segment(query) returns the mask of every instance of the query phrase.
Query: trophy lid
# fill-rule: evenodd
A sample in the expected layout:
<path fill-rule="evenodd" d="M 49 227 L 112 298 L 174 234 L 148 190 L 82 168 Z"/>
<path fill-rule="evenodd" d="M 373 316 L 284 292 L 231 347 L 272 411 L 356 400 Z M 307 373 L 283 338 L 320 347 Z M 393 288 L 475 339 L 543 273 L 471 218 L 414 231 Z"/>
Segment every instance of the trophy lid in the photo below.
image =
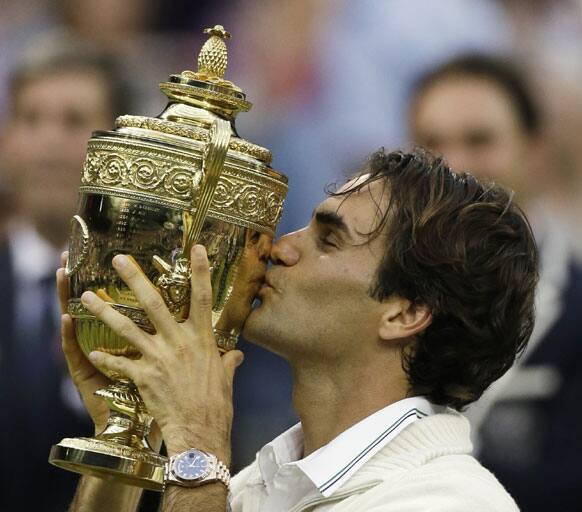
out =
<path fill-rule="evenodd" d="M 228 55 L 225 40 L 232 36 L 220 24 L 213 27 L 205 29 L 204 33 L 211 35 L 201 49 L 197 60 L 198 70 L 195 72 L 187 70 L 178 75 L 171 75 L 168 81 L 160 84 L 160 88 L 171 101 L 175 101 L 206 109 L 228 119 L 234 119 L 239 112 L 245 112 L 250 110 L 252 104 L 246 100 L 246 95 L 243 90 L 230 81 L 224 78 L 228 62 Z"/>
<path fill-rule="evenodd" d="M 228 61 L 228 56 L 225 40 L 231 36 L 220 24 L 208 29 L 203 31 L 210 36 L 201 48 L 198 58 L 198 68 L 196 72 L 187 70 L 170 76 L 169 80 L 158 85 L 170 101 L 167 107 L 156 117 L 124 115 L 117 118 L 115 124 L 117 133 L 151 138 L 156 141 L 163 140 L 181 144 L 185 140 L 205 143 L 209 141 L 209 130 L 214 118 L 219 117 L 230 122 L 232 132 L 228 149 L 270 166 L 272 156 L 269 150 L 239 137 L 235 127 L 235 118 L 238 113 L 249 111 L 252 105 L 246 98 L 244 91 L 232 82 L 224 78 Z M 272 172 L 264 167 L 263 172 Z M 287 180 L 282 174 L 281 179 Z"/>

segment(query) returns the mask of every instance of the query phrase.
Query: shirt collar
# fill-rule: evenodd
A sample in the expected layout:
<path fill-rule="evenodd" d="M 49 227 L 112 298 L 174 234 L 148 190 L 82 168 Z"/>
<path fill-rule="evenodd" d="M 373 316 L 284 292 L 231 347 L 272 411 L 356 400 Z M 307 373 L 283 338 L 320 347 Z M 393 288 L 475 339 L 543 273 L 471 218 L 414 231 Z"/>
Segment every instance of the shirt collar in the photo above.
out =
<path fill-rule="evenodd" d="M 414 397 L 399 401 L 380 410 L 354 425 L 327 444 L 301 460 L 303 449 L 303 435 L 301 424 L 297 424 L 261 449 L 258 455 L 258 462 L 261 475 L 268 489 L 271 486 L 278 472 L 289 470 L 293 467 L 298 468 L 313 484 L 318 491 L 325 497 L 331 496 L 335 490 L 342 486 L 355 472 L 403 430 L 406 426 L 423 417 L 444 411 L 445 407 L 435 406 L 423 397 Z"/>
<path fill-rule="evenodd" d="M 258 463 L 262 479 L 266 486 L 270 488 L 273 481 L 279 470 L 284 466 L 297 461 L 302 457 L 303 449 L 303 434 L 301 424 L 298 423 L 292 427 L 263 447 L 258 454 Z"/>

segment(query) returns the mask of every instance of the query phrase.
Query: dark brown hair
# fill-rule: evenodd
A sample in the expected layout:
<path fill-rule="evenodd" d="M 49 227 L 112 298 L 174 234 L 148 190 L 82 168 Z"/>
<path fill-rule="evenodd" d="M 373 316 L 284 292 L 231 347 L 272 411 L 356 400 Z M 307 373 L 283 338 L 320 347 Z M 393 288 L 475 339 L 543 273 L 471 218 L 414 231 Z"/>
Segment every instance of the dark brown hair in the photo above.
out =
<path fill-rule="evenodd" d="M 413 342 L 403 348 L 403 365 L 411 386 L 411 395 L 426 395 L 432 402 L 460 409 L 479 398 L 488 386 L 506 372 L 526 345 L 534 326 L 534 292 L 538 277 L 538 258 L 536 244 L 528 221 L 509 193 L 495 184 L 483 184 L 470 174 L 453 172 L 442 158 L 435 158 L 425 151 L 418 149 L 411 153 L 378 151 L 372 155 L 364 172 L 368 177 L 355 188 L 341 194 L 348 194 L 376 181 L 383 181 L 389 201 L 387 210 L 381 209 L 382 215 L 378 228 L 370 236 L 385 236 L 386 250 L 369 294 L 381 301 L 395 294 L 430 308 L 433 321 Z"/>

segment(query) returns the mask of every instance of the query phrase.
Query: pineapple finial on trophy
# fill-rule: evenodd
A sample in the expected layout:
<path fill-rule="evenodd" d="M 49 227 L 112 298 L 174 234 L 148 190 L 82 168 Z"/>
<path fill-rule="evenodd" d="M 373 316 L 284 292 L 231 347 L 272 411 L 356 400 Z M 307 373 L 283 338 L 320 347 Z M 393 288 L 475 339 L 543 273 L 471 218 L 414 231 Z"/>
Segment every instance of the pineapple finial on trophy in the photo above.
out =
<path fill-rule="evenodd" d="M 228 62 L 227 48 L 224 40 L 231 37 L 231 34 L 225 30 L 223 26 L 219 25 L 215 25 L 214 27 L 205 29 L 204 33 L 211 36 L 204 44 L 198 56 L 198 74 L 205 75 L 208 77 L 224 78 Z"/>
<path fill-rule="evenodd" d="M 169 81 L 160 84 L 161 90 L 172 100 L 209 110 L 227 119 L 233 120 L 239 112 L 245 112 L 251 109 L 252 104 L 247 100 L 244 91 L 234 83 L 224 78 L 228 62 L 228 53 L 225 40 L 232 36 L 222 25 L 215 25 L 214 27 L 205 29 L 204 33 L 210 36 L 201 48 L 197 62 L 198 71 L 186 70 L 178 75 L 171 75 Z"/>

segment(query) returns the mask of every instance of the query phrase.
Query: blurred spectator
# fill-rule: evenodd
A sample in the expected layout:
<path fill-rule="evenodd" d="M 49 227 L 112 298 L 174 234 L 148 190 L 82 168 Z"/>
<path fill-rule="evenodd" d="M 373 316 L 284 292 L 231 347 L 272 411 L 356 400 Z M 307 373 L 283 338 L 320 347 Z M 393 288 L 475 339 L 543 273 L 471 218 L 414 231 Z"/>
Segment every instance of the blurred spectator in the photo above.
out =
<path fill-rule="evenodd" d="M 81 2 L 74 0 L 58 0 L 60 16 L 64 26 L 68 27 L 79 39 L 91 42 L 101 48 L 114 52 L 122 52 L 125 46 L 132 45 L 134 41 L 150 28 L 154 22 L 159 3 L 152 0 L 125 0 L 121 3 L 117 0 L 85 0 Z"/>
<path fill-rule="evenodd" d="M 176 35 L 170 39 L 163 37 L 154 30 L 158 12 L 162 2 L 158 0 L 129 0 L 121 2 L 117 0 L 85 0 L 81 2 L 74 0 L 57 0 L 58 7 L 56 21 L 60 30 L 65 30 L 79 40 L 87 42 L 122 59 L 127 75 L 138 79 L 133 81 L 132 85 L 136 92 L 132 113 L 148 115 L 159 112 L 165 104 L 166 100 L 155 85 L 166 78 L 168 74 L 181 71 L 177 65 L 184 57 L 187 48 L 181 45 L 181 39 Z M 197 27 L 196 34 L 201 36 L 201 29 Z"/>
<path fill-rule="evenodd" d="M 324 186 L 361 165 L 363 157 L 381 146 L 392 147 L 402 144 L 406 135 L 403 127 L 404 107 L 410 83 L 421 73 L 438 62 L 464 51 L 498 49 L 508 43 L 507 24 L 503 10 L 489 0 L 391 0 L 330 1 L 300 0 L 291 3 L 278 0 L 248 0 L 239 4 L 240 9 L 233 18 L 233 36 L 237 41 L 232 62 L 232 74 L 255 103 L 253 110 L 238 121 L 240 132 L 274 150 L 274 165 L 290 176 L 290 189 L 281 226 L 283 232 L 296 229 L 308 222 L 312 205 L 322 201 Z"/>
<path fill-rule="evenodd" d="M 49 34 L 55 31 L 68 33 L 77 40 L 86 42 L 102 50 L 111 52 L 124 62 L 125 74 L 136 79 L 132 85 L 136 93 L 134 100 L 134 113 L 150 115 L 161 110 L 166 101 L 155 85 L 169 75 L 187 69 L 195 68 L 197 52 L 204 40 L 201 29 L 221 22 L 225 18 L 223 2 L 219 0 L 204 3 L 179 0 L 170 3 L 159 0 L 129 0 L 125 2 L 114 0 L 85 0 L 81 2 L 70 0 L 3 0 L 0 21 L 0 112 L 0 120 L 8 109 L 8 73 L 19 61 L 23 52 L 33 42 L 37 42 L 38 34 Z"/>
<path fill-rule="evenodd" d="M 0 19 L 0 125 L 8 107 L 8 78 L 14 64 L 20 56 L 28 41 L 52 25 L 51 6 L 52 0 L 3 0 L 1 5 L 2 9 Z"/>
<path fill-rule="evenodd" d="M 582 60 L 580 56 L 582 48 L 582 2 L 578 0 L 536 0 L 525 2 L 518 0 L 496 0 L 506 8 L 512 21 L 514 48 L 520 59 L 527 61 L 531 70 L 530 76 L 547 113 L 548 140 L 554 161 L 552 179 L 546 183 L 548 199 L 552 195 L 555 208 L 562 216 L 562 221 L 570 226 L 572 243 L 582 256 L 582 230 L 579 220 L 582 213 L 582 146 L 579 141 L 579 135 L 582 124 L 582 93 L 580 87 L 582 76 Z"/>
<path fill-rule="evenodd" d="M 39 41 L 33 52 L 21 58 L 19 67 L 12 74 L 10 85 L 10 113 L 3 131 L 3 144 L 0 159 L 13 184 L 16 209 L 8 227 L 6 241 L 0 249 L 1 280 L 0 316 L 0 421 L 3 427 L 0 436 L 0 450 L 5 461 L 0 467 L 0 510 L 28 510 L 65 511 L 76 483 L 75 475 L 49 465 L 47 461 L 50 446 L 63 437 L 92 434 L 92 427 L 66 374 L 59 341 L 59 315 L 54 286 L 54 273 L 59 264 L 59 253 L 66 248 L 70 219 L 75 211 L 79 181 L 87 140 L 94 129 L 111 127 L 116 113 L 128 111 L 128 94 L 112 59 L 73 40 L 45 38 Z"/>
<path fill-rule="evenodd" d="M 491 388 L 468 412 L 477 431 L 481 461 L 498 477 L 525 512 L 579 509 L 582 497 L 578 460 L 582 447 L 578 424 L 582 417 L 578 409 L 582 398 L 582 374 L 578 369 L 582 356 L 581 321 L 577 313 L 582 305 L 582 265 L 572 256 L 565 227 L 544 198 L 544 183 L 551 178 L 553 162 L 548 156 L 543 117 L 520 72 L 511 62 L 478 55 L 468 55 L 445 63 L 420 79 L 412 97 L 410 113 L 410 127 L 415 142 L 445 156 L 454 169 L 472 171 L 477 177 L 492 179 L 513 188 L 517 202 L 523 206 L 530 219 L 540 248 L 541 274 L 537 295 L 537 316 L 535 329 L 527 349 L 514 368 Z"/>

